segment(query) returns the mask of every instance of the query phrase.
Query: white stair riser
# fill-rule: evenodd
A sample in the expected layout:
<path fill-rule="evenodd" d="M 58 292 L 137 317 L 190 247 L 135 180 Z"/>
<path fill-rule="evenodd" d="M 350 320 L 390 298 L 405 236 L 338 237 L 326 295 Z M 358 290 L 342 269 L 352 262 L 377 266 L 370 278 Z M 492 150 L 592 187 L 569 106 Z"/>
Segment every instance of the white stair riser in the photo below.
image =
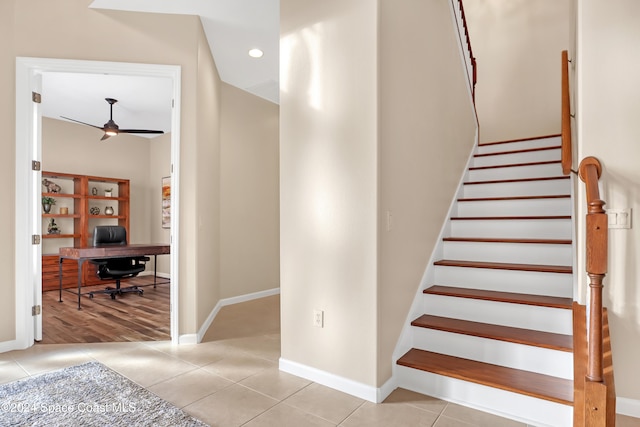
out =
<path fill-rule="evenodd" d="M 414 348 L 511 368 L 567 379 L 573 379 L 573 352 L 565 352 L 502 341 L 417 327 L 414 332 Z"/>
<path fill-rule="evenodd" d="M 561 141 L 560 137 L 555 137 L 551 138 L 547 138 L 531 140 L 489 145 L 478 145 L 478 154 L 482 154 L 499 152 L 520 150 L 553 146 L 557 146 L 561 145 Z"/>
<path fill-rule="evenodd" d="M 497 238 L 544 238 L 568 239 L 572 238 L 571 219 L 545 219 L 543 220 L 452 220 L 450 224 L 451 237 L 474 237 Z"/>
<path fill-rule="evenodd" d="M 554 180 L 509 182 L 499 183 L 475 184 L 465 184 L 463 187 L 463 198 L 503 197 L 554 195 L 563 195 L 570 194 L 570 180 L 564 179 L 552 179 Z"/>
<path fill-rule="evenodd" d="M 526 329 L 536 330 L 567 335 L 572 334 L 572 311 L 567 309 L 544 307 L 465 298 L 428 294 L 424 294 L 423 308 L 425 314 L 437 316 L 512 327 Z"/>
<path fill-rule="evenodd" d="M 558 427 L 569 427 L 573 425 L 573 407 L 481 385 L 414 369 L 402 366 L 396 366 L 396 377 L 400 387 L 416 392 L 436 397 L 512 419 L 531 425 Z"/>
<path fill-rule="evenodd" d="M 561 215 L 572 215 L 571 198 L 546 198 L 544 199 L 526 199 L 504 200 L 472 201 L 457 202 L 457 216 L 475 217 L 480 216 L 519 216 L 526 215 L 530 216 Z"/>
<path fill-rule="evenodd" d="M 572 265 L 573 260 L 572 245 L 568 244 L 537 244 L 515 243 L 505 243 L 463 242 L 454 242 L 444 241 L 443 259 L 491 262 L 518 263 L 556 265 Z"/>
<path fill-rule="evenodd" d="M 559 163 L 555 163 L 553 164 L 529 166 L 507 167 L 493 168 L 487 169 L 469 170 L 468 177 L 468 181 L 480 181 L 506 179 L 532 178 L 537 177 L 562 176 L 562 171 Z"/>
<path fill-rule="evenodd" d="M 473 289 L 483 289 L 493 291 L 499 291 L 563 297 L 572 297 L 573 286 L 571 274 L 549 273 L 473 268 L 441 266 L 435 266 L 435 285 L 449 286 Z"/>
<path fill-rule="evenodd" d="M 561 158 L 561 152 L 560 147 L 556 149 L 544 150 L 532 152 L 501 154 L 486 156 L 474 157 L 473 164 L 472 166 L 482 166 L 501 165 L 522 163 L 526 163 L 557 160 Z"/>

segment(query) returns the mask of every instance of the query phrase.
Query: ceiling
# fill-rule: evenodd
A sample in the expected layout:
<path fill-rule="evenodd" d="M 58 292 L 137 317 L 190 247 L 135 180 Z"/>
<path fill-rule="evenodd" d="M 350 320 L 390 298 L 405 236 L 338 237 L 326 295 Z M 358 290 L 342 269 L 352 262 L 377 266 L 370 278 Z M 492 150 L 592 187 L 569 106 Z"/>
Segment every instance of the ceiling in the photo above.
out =
<path fill-rule="evenodd" d="M 279 102 L 279 0 L 183 0 L 169 1 L 147 0 L 93 0 L 89 8 L 142 12 L 199 15 L 215 62 L 222 81 L 275 103 Z M 59 119 L 64 116 L 98 126 L 103 126 L 109 118 L 109 106 L 104 98 L 114 98 L 118 100 L 113 109 L 113 119 L 121 128 L 152 129 L 170 131 L 172 86 L 169 79 L 96 74 L 44 73 L 42 86 L 43 96 L 42 106 L 43 116 Z M 251 58 L 247 52 L 253 48 L 259 48 L 265 53 L 262 58 Z M 155 135 L 139 135 L 150 137 Z"/>
<path fill-rule="evenodd" d="M 171 128 L 173 82 L 170 78 L 126 76 L 101 74 L 90 74 L 47 72 L 42 75 L 42 116 L 59 119 L 63 116 L 101 127 L 110 119 L 110 107 L 104 98 L 113 98 L 119 100 L 113 107 L 113 119 L 121 129 L 149 129 L 170 132 Z M 96 139 L 102 138 L 103 133 L 96 128 Z M 158 135 L 144 134 L 136 134 L 143 137 L 154 137 Z"/>

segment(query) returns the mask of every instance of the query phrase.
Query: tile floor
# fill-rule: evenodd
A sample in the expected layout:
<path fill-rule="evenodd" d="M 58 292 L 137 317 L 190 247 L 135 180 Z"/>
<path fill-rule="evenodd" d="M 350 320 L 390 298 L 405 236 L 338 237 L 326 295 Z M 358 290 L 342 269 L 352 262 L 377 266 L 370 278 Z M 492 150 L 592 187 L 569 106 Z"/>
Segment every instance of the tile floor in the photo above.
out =
<path fill-rule="evenodd" d="M 280 343 L 279 328 L 279 297 L 275 296 L 223 308 L 201 344 L 174 346 L 167 342 L 151 342 L 35 345 L 29 349 L 0 354 L 0 384 L 29 376 L 93 360 L 97 360 L 207 423 L 217 427 L 327 427 L 331 426 L 352 427 L 420 427 L 523 426 L 523 424 L 401 389 L 395 390 L 384 403 L 376 405 L 332 389 L 279 371 L 278 364 Z M 617 427 L 640 426 L 640 419 L 618 416 Z"/>

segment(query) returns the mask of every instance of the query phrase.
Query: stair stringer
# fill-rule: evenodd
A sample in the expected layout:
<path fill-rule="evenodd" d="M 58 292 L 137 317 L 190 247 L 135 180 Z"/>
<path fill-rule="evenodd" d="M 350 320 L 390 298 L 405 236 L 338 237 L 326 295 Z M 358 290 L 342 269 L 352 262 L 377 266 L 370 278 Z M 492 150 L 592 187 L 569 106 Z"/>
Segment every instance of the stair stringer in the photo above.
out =
<path fill-rule="evenodd" d="M 451 203 L 446 221 L 445 220 L 418 288 L 393 354 L 393 383 L 399 387 L 439 398 L 507 418 L 537 426 L 571 426 L 574 407 L 538 398 L 419 370 L 399 365 L 394 363 L 412 348 L 420 348 L 420 343 L 410 322 L 425 313 L 427 309 L 423 290 L 435 283 L 436 273 L 435 261 L 442 258 L 444 247 L 443 237 L 451 234 L 451 220 L 458 212 L 458 198 L 464 197 L 464 183 L 470 175 L 469 167 L 475 164 L 473 156 L 481 150 L 476 137 L 476 143 L 472 149 L 465 169 L 461 177 L 458 188 Z M 575 249 L 575 225 L 572 225 L 571 237 L 572 241 L 571 247 Z M 571 195 L 573 200 L 574 180 L 571 176 Z M 571 202 L 571 217 L 573 222 L 575 207 Z M 573 293 L 575 296 L 575 282 L 576 278 L 574 273 Z M 574 249 L 572 265 L 576 266 Z"/>

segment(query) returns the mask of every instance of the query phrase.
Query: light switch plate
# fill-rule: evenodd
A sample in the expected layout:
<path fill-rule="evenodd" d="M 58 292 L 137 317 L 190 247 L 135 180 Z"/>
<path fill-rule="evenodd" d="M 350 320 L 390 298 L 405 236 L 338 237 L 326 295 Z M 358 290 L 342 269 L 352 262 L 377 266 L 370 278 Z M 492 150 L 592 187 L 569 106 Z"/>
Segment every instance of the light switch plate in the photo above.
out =
<path fill-rule="evenodd" d="M 607 209 L 608 221 L 608 225 L 609 229 L 631 229 L 631 217 L 632 211 L 629 207 L 625 209 Z"/>

